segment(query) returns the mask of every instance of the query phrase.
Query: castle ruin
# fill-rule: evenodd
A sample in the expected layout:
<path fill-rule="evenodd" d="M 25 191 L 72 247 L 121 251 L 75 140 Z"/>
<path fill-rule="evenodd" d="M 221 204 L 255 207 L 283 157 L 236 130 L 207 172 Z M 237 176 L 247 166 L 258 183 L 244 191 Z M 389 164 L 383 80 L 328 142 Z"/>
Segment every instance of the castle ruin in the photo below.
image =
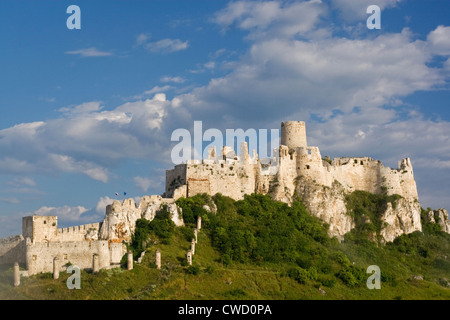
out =
<path fill-rule="evenodd" d="M 143 196 L 138 205 L 132 198 L 114 202 L 107 206 L 103 222 L 67 228 L 58 228 L 56 216 L 31 216 L 23 218 L 21 235 L 0 239 L 0 264 L 13 264 L 17 261 L 26 268 L 28 275 L 53 271 L 55 258 L 62 271 L 65 266 L 73 264 L 83 269 L 99 269 L 117 267 L 126 252 L 126 242 L 131 240 L 137 218 L 144 218 L 150 221 L 163 209 L 168 210 L 177 227 L 183 225 L 182 212 L 175 202 L 179 197 L 188 197 L 201 193 L 212 195 L 219 193 L 237 200 L 243 199 L 244 195 L 253 193 L 268 194 L 275 200 L 292 203 L 297 197 L 304 203 L 309 212 L 329 225 L 329 234 L 340 239 L 356 225 L 347 211 L 344 195 L 359 190 L 375 193 L 397 194 L 401 196 L 394 207 L 390 204 L 381 218 L 386 224 L 380 233 L 385 242 L 393 241 L 398 235 L 422 230 L 420 214 L 421 210 L 412 166 L 409 158 L 401 159 L 396 169 L 385 167 L 380 161 L 367 157 L 322 158 L 318 147 L 308 146 L 305 123 L 301 121 L 290 121 L 281 123 L 281 138 L 280 147 L 274 150 L 274 157 L 270 159 L 259 159 L 256 151 L 249 155 L 247 143 L 242 143 L 239 157 L 231 146 L 225 146 L 218 154 L 214 147 L 209 149 L 207 159 L 189 161 L 166 171 L 166 184 L 164 195 Z M 437 219 L 443 226 L 443 230 L 450 233 L 448 214 L 442 210 L 430 214 L 431 221 Z M 193 252 L 188 252 L 187 259 L 191 261 Z M 201 227 L 201 219 L 197 225 L 197 232 Z M 197 239 L 192 240 L 193 247 Z"/>

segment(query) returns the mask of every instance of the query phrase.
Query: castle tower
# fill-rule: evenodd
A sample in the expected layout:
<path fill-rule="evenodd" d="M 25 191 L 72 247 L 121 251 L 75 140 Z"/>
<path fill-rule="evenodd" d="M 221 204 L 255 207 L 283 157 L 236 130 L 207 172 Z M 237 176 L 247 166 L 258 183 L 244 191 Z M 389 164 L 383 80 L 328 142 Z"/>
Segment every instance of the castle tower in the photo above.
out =
<path fill-rule="evenodd" d="M 33 243 L 37 242 L 50 241 L 58 241 L 57 216 L 32 216 L 22 217 L 22 234 L 24 238 L 29 238 Z"/>
<path fill-rule="evenodd" d="M 295 149 L 299 147 L 307 148 L 306 130 L 304 121 L 287 121 L 281 123 L 281 140 L 280 144 L 286 146 L 290 149 Z"/>

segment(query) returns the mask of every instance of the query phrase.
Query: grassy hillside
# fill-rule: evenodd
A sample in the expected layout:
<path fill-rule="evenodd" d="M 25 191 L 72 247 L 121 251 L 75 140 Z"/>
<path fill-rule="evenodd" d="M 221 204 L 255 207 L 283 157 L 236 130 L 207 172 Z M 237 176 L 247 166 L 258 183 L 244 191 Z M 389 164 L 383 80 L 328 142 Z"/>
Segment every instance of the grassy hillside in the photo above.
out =
<path fill-rule="evenodd" d="M 71 275 L 61 272 L 59 280 L 53 280 L 50 273 L 22 279 L 20 287 L 14 288 L 12 284 L 12 268 L 0 269 L 0 299 L 270 299 L 450 299 L 450 235 L 440 231 L 439 226 L 429 223 L 424 212 L 423 217 L 424 231 L 402 236 L 393 243 L 385 245 L 366 239 L 377 227 L 360 225 L 341 243 L 327 236 L 326 227 L 317 219 L 309 215 L 300 202 L 294 203 L 291 207 L 261 195 L 252 195 L 239 202 L 220 195 L 213 196 L 199 195 L 192 198 L 180 199 L 177 203 L 182 207 L 186 226 L 179 228 L 175 227 L 165 212 L 152 222 L 138 220 L 137 230 L 130 245 L 136 257 L 145 249 L 146 253 L 142 262 L 129 271 L 124 268 L 102 270 L 97 274 L 81 271 L 81 289 L 68 290 L 66 280 Z M 353 214 L 376 214 L 379 207 L 397 198 L 380 198 L 357 192 L 348 200 L 351 208 L 358 208 Z M 203 223 L 196 248 L 192 266 L 186 266 L 186 253 L 189 249 L 197 216 L 202 216 Z M 381 289 L 369 290 L 366 286 L 367 275 L 366 270 L 369 265 L 379 265 L 381 272 Z M 157 270 L 153 262 L 156 249 L 160 249 L 162 256 L 162 270 Z M 206 211 L 202 206 L 211 205 L 213 200 L 218 209 L 216 214 Z"/>

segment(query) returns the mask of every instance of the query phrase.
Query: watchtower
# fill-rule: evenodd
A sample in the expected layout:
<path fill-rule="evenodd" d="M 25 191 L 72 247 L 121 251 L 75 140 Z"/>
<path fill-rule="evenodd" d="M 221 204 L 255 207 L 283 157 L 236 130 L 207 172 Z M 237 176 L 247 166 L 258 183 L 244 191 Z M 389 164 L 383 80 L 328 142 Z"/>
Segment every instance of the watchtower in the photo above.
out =
<path fill-rule="evenodd" d="M 57 216 L 28 216 L 22 218 L 22 234 L 24 238 L 30 238 L 31 242 L 54 241 L 58 241 Z"/>
<path fill-rule="evenodd" d="M 288 121 L 281 123 L 281 145 L 285 145 L 290 149 L 295 149 L 300 147 L 307 148 L 306 130 L 304 121 Z"/>

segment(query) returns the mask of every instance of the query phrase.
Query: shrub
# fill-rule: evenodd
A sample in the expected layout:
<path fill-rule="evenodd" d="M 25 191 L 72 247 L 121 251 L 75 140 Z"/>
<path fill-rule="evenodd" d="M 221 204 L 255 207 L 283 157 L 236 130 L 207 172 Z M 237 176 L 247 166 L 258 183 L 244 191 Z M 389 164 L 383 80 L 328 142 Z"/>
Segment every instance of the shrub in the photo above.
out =
<path fill-rule="evenodd" d="M 200 273 L 200 268 L 197 266 L 190 265 L 186 270 L 186 271 L 188 274 L 197 275 Z"/>
<path fill-rule="evenodd" d="M 185 240 L 190 242 L 191 240 L 195 238 L 194 234 L 194 230 L 193 229 L 188 227 L 183 226 L 179 228 L 179 229 L 182 235 Z"/>
<path fill-rule="evenodd" d="M 351 287 L 356 286 L 362 284 L 366 281 L 367 276 L 365 272 L 366 271 L 361 268 L 356 267 L 353 265 L 342 268 L 336 275 L 337 277 L 343 281 L 346 285 Z"/>
<path fill-rule="evenodd" d="M 170 214 L 167 209 L 167 206 L 164 206 L 163 208 L 155 217 L 149 224 L 149 229 L 156 234 L 159 238 L 163 239 L 168 240 L 173 236 L 175 229 L 175 224 L 171 219 Z"/>
<path fill-rule="evenodd" d="M 222 261 L 224 266 L 229 266 L 231 263 L 231 259 L 229 255 L 228 254 L 224 254 L 222 257 Z"/>
<path fill-rule="evenodd" d="M 330 275 L 326 275 L 320 274 L 322 275 L 318 275 L 317 281 L 322 285 L 326 287 L 333 288 L 336 282 L 336 278 Z"/>
<path fill-rule="evenodd" d="M 340 279 L 348 286 L 352 287 L 357 285 L 358 283 L 358 282 L 354 275 L 347 269 L 342 269 L 335 275 Z"/>
<path fill-rule="evenodd" d="M 346 239 L 352 241 L 357 241 L 360 239 L 368 239 L 375 232 L 379 239 L 380 232 L 383 227 L 383 223 L 381 217 L 386 210 L 388 203 L 392 203 L 393 208 L 395 209 L 396 201 L 402 197 L 396 194 L 392 195 L 387 195 L 386 191 L 379 194 L 375 194 L 364 191 L 357 190 L 345 196 L 347 211 L 355 220 L 356 227 Z"/>
<path fill-rule="evenodd" d="M 304 269 L 299 267 L 294 267 L 296 268 L 292 268 L 287 271 L 287 275 L 291 278 L 295 280 L 299 283 L 301 284 L 305 284 L 310 278 L 310 276 L 307 270 Z"/>

